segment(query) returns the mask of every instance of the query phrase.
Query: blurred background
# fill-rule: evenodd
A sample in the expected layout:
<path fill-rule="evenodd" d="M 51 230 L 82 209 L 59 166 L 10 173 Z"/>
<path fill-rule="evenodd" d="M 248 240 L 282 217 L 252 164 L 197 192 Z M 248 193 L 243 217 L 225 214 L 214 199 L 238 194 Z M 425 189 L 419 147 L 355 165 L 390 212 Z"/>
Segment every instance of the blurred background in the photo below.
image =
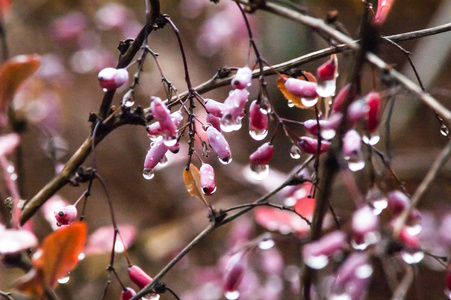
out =
<path fill-rule="evenodd" d="M 103 94 L 97 80 L 99 70 L 116 65 L 120 40 L 136 37 L 145 19 L 145 1 L 62 1 L 24 0 L 13 2 L 5 20 L 7 39 L 10 55 L 37 53 L 43 57 L 41 68 L 16 97 L 14 105 L 19 116 L 29 120 L 22 141 L 24 165 L 22 198 L 29 199 L 53 177 L 59 164 L 66 162 L 90 133 L 89 113 L 98 111 Z M 143 161 L 149 147 L 149 140 L 142 126 L 125 126 L 113 132 L 96 148 L 98 172 L 104 179 L 112 198 L 115 214 L 119 224 L 131 225 L 130 236 L 133 240 L 128 252 L 132 261 L 153 276 L 185 245 L 208 224 L 207 211 L 201 201 L 187 194 L 182 177 L 183 169 L 188 161 L 186 142 L 178 154 L 169 156 L 169 164 L 157 170 L 153 180 L 145 180 L 142 175 Z M 220 67 L 242 67 L 248 63 L 248 37 L 240 14 L 235 3 L 223 0 L 217 5 L 206 0 L 168 0 L 161 3 L 161 11 L 168 14 L 178 27 L 186 50 L 191 78 L 195 86 L 212 77 Z M 440 124 L 434 113 L 410 93 L 402 92 L 396 96 L 391 124 L 392 132 L 392 167 L 412 195 L 447 139 L 440 132 Z M 267 230 L 256 224 L 253 213 L 249 213 L 232 224 L 221 228 L 205 239 L 163 279 L 183 299 L 222 299 L 220 262 L 237 240 L 253 239 Z M 217 176 L 217 192 L 208 199 L 218 208 L 251 202 L 277 185 L 301 162 L 289 157 L 291 143 L 279 132 L 275 140 L 275 152 L 269 178 L 257 183 L 248 177 L 248 156 L 262 143 L 250 139 L 245 120 L 240 131 L 225 135 L 231 146 L 234 161 L 228 166 L 220 165 L 214 153 L 205 160 L 214 166 Z M 294 299 L 298 287 L 297 278 L 301 256 L 294 235 L 277 235 L 275 249 L 257 252 L 250 264 L 242 299 Z M 256 43 L 265 59 L 273 65 L 327 47 L 326 43 L 305 27 L 262 11 L 258 11 L 249 17 Z M 409 51 L 427 90 L 450 108 L 451 61 L 450 56 L 451 32 L 400 43 Z M 383 35 L 391 35 L 451 22 L 451 0 L 429 0 L 425 1 L 396 1 L 386 22 L 381 29 Z M 71 274 L 69 282 L 56 288 L 62 299 L 100 299 L 107 281 L 109 253 L 87 256 Z M 182 61 L 175 36 L 168 26 L 151 34 L 148 45 L 156 53 L 165 75 L 181 93 L 186 90 Z M 314 17 L 323 18 L 333 9 L 339 12 L 338 19 L 353 37 L 357 37 L 362 5 L 358 0 L 307 0 L 298 2 Z M 442 170 L 420 205 L 431 228 L 439 228 L 451 207 L 449 200 L 450 164 Z M 427 262 L 414 267 L 415 285 L 407 299 L 444 299 L 444 268 L 429 266 Z M 104 192 L 99 184 L 95 183 L 87 205 L 86 218 L 90 234 L 100 227 L 112 225 Z M 149 57 L 144 66 L 136 106 L 149 107 L 149 96 L 154 95 L 165 98 L 160 76 L 153 60 Z M 268 86 L 275 110 L 283 117 L 301 121 L 315 116 L 312 112 L 288 107 L 286 101 L 276 87 L 276 78 L 267 77 Z M 405 55 L 390 44 L 382 43 L 378 52 L 384 60 L 413 79 L 414 77 Z M 345 221 L 354 206 L 338 180 L 331 203 Z M 0 290 L 9 291 L 13 282 L 23 271 L 0 266 Z M 371 286 L 370 299 L 388 299 L 391 294 L 384 281 L 375 279 Z M 40 239 L 53 230 L 41 213 L 34 218 L 34 229 Z M 58 194 L 72 203 L 82 195 L 87 186 L 66 187 Z M 123 255 L 117 255 L 115 267 L 123 282 L 130 285 L 126 272 L 127 264 Z M 223 87 L 202 96 L 223 102 L 231 87 Z M 346 79 L 346 57 L 340 53 L 338 86 L 342 86 Z M 106 299 L 119 299 L 120 286 L 113 278 Z M 362 83 L 366 92 L 371 90 L 371 72 L 369 68 L 364 71 Z M 323 60 L 304 65 L 303 70 L 314 72 Z M 58 149 L 55 157 L 49 156 L 49 136 Z M 258 85 L 256 80 L 250 90 L 250 101 L 257 97 Z M 368 183 L 368 172 L 362 171 L 361 182 L 363 186 Z M 118 91 L 114 104 L 118 106 L 125 89 Z M 259 262 L 269 259 L 274 266 L 261 266 Z M 381 85 L 382 90 L 390 96 L 394 92 Z M 274 201 L 283 201 L 283 196 L 275 197 Z M 90 167 L 91 157 L 83 164 Z M 255 58 L 250 56 L 251 67 Z"/>

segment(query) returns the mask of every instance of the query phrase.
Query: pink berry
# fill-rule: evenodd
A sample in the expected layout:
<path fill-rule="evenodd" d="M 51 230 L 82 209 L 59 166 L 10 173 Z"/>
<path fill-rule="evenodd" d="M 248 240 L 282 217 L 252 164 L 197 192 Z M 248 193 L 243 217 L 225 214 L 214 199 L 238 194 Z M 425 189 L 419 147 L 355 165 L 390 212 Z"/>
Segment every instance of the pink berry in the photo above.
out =
<path fill-rule="evenodd" d="M 214 169 L 213 168 L 210 164 L 204 163 L 201 167 L 199 171 L 200 175 L 201 186 L 204 193 L 204 194 L 209 195 L 213 194 L 216 190 L 215 177 Z"/>
<path fill-rule="evenodd" d="M 365 243 L 372 244 L 378 240 L 373 237 L 378 227 L 379 222 L 378 217 L 374 214 L 373 210 L 369 206 L 365 206 L 360 208 L 354 212 L 352 219 L 352 223 L 353 237 L 354 242 L 359 245 Z"/>
<path fill-rule="evenodd" d="M 136 295 L 136 292 L 131 288 L 130 287 L 126 287 L 123 291 L 122 289 L 121 298 L 121 300 L 128 300 L 132 298 L 132 297 Z"/>
<path fill-rule="evenodd" d="M 405 226 L 403 227 L 402 227 L 398 237 L 399 241 L 406 247 L 413 250 L 417 250 L 421 248 L 420 243 L 420 242 L 417 235 L 412 235 Z"/>
<path fill-rule="evenodd" d="M 388 206 L 390 210 L 392 210 L 395 215 L 397 215 L 403 212 L 405 208 L 409 205 L 410 201 L 407 195 L 406 195 L 400 191 L 396 190 L 396 191 L 389 192 L 387 195 Z"/>
<path fill-rule="evenodd" d="M 335 79 L 336 70 L 336 66 L 335 59 L 330 59 L 320 66 L 317 70 L 317 79 L 320 81 L 332 80 Z"/>
<path fill-rule="evenodd" d="M 69 205 L 67 206 L 58 208 L 54 210 L 54 215 L 58 226 L 64 225 L 68 225 L 75 221 L 75 220 L 77 216 L 77 210 L 75 206 L 73 205 Z"/>
<path fill-rule="evenodd" d="M 213 126 L 215 128 L 220 132 L 221 130 L 221 120 L 220 118 L 215 116 L 210 113 L 207 113 L 206 122 Z"/>
<path fill-rule="evenodd" d="M 269 164 L 269 162 L 273 155 L 274 149 L 273 145 L 272 145 L 268 142 L 263 144 L 262 144 L 257 150 L 250 155 L 250 163 L 254 165 L 265 165 Z"/>
<path fill-rule="evenodd" d="M 268 130 L 268 118 L 267 114 L 263 113 L 260 108 L 260 106 L 257 102 L 257 100 L 254 100 L 251 104 L 249 108 L 249 131 L 255 133 L 254 137 L 262 135 L 263 139 L 265 137 Z"/>
<path fill-rule="evenodd" d="M 223 123 L 227 121 L 235 120 L 244 116 L 244 107 L 248 99 L 249 93 L 247 90 L 232 90 L 224 102 L 224 106 L 222 118 Z"/>
<path fill-rule="evenodd" d="M 168 149 L 168 145 L 167 147 L 162 140 L 156 142 L 151 144 L 151 147 L 147 154 L 145 158 L 144 165 L 144 169 L 149 170 L 150 170 L 154 169 L 157 164 L 162 160 Z"/>
<path fill-rule="evenodd" d="M 298 147 L 303 151 L 310 154 L 317 154 L 318 150 L 318 140 L 310 137 L 309 137 L 304 136 L 300 137 L 297 143 Z M 321 154 L 328 151 L 329 148 L 331 143 L 327 141 L 322 140 L 319 152 Z"/>
<path fill-rule="evenodd" d="M 131 265 L 128 269 L 128 272 L 130 280 L 134 283 L 141 289 L 142 289 L 153 280 L 149 275 L 144 272 L 141 268 L 135 265 Z"/>
<path fill-rule="evenodd" d="M 315 98 L 318 96 L 316 91 L 317 83 L 302 80 L 293 78 L 288 78 L 285 82 L 285 86 L 288 92 L 289 92 L 295 96 L 303 98 Z"/>
<path fill-rule="evenodd" d="M 368 106 L 365 100 L 361 99 L 362 100 L 357 100 L 351 103 L 348 108 L 348 113 L 347 118 L 349 122 L 350 125 L 353 125 L 366 116 L 368 112 Z"/>
<path fill-rule="evenodd" d="M 165 134 L 164 130 L 162 129 L 161 124 L 158 120 L 157 122 L 147 126 L 146 129 L 149 136 L 151 140 L 155 140 Z M 176 111 L 170 115 L 175 128 L 177 128 L 181 123 L 183 119 L 183 117 L 180 111 Z"/>
<path fill-rule="evenodd" d="M 212 126 L 207 127 L 206 135 L 207 133 L 208 142 L 210 146 L 217 154 L 221 162 L 226 164 L 230 162 L 231 162 L 231 153 L 230 148 L 228 143 L 224 137 L 217 129 Z"/>
<path fill-rule="evenodd" d="M 352 85 L 348 84 L 342 88 L 339 92 L 337 96 L 335 97 L 331 108 L 333 112 L 340 112 L 344 103 L 348 96 L 351 90 L 351 86 Z M 355 96 L 353 92 L 350 97 L 351 97 L 351 100 L 354 100 Z"/>
<path fill-rule="evenodd" d="M 212 114 L 213 116 L 221 118 L 223 115 L 224 104 L 220 102 L 210 99 L 205 99 L 205 107 L 208 113 Z"/>
<path fill-rule="evenodd" d="M 373 132 L 378 127 L 379 123 L 380 100 L 380 96 L 378 92 L 370 92 L 366 97 L 366 102 L 368 106 L 367 123 L 367 127 L 368 131 Z"/>
<path fill-rule="evenodd" d="M 163 102 L 159 97 L 152 97 L 151 100 L 151 109 L 152 113 L 155 118 L 160 124 L 161 129 L 164 134 L 170 137 L 174 137 L 176 134 L 176 127 L 174 123 L 169 110 Z"/>
<path fill-rule="evenodd" d="M 252 70 L 248 67 L 246 65 L 246 67 L 238 69 L 236 74 L 233 78 L 231 82 L 232 87 L 236 88 L 237 89 L 244 89 L 251 84 L 252 76 Z"/>
<path fill-rule="evenodd" d="M 343 140 L 343 153 L 345 157 L 351 157 L 357 155 L 361 152 L 361 138 L 357 131 L 355 130 L 350 130 L 344 135 Z"/>
<path fill-rule="evenodd" d="M 100 85 L 103 89 L 110 90 L 114 90 L 118 88 L 128 81 L 129 75 L 127 70 L 125 69 L 105 68 L 99 72 L 98 77 L 98 78 Z"/>
<path fill-rule="evenodd" d="M 225 269 L 223 277 L 223 288 L 225 292 L 233 292 L 237 291 L 242 281 L 246 267 L 246 263 L 242 253 L 237 253 L 230 257 Z"/>

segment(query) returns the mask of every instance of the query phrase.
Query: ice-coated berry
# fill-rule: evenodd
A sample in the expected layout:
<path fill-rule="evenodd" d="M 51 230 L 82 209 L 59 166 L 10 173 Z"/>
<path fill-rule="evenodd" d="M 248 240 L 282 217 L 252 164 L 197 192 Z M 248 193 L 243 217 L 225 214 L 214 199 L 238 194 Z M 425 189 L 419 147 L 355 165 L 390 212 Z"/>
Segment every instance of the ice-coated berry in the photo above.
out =
<path fill-rule="evenodd" d="M 341 89 L 336 97 L 335 97 L 331 108 L 333 112 L 340 112 L 344 103 L 348 96 L 351 90 L 351 84 L 347 84 Z M 355 96 L 353 92 L 350 96 L 351 97 L 351 101 L 354 100 Z"/>
<path fill-rule="evenodd" d="M 135 265 L 131 265 L 128 269 L 128 272 L 130 280 L 134 283 L 141 289 L 142 289 L 153 280 L 152 278 L 139 267 Z"/>
<path fill-rule="evenodd" d="M 318 150 L 318 140 L 310 137 L 309 137 L 304 136 L 300 137 L 297 143 L 298 147 L 304 152 L 310 154 L 317 154 Z M 330 142 L 322 140 L 321 145 L 319 151 L 320 154 L 327 152 L 330 147 Z"/>
<path fill-rule="evenodd" d="M 335 59 L 330 59 L 321 65 L 317 70 L 317 79 L 320 81 L 324 81 L 331 80 L 335 79 L 336 69 L 336 64 Z"/>
<path fill-rule="evenodd" d="M 250 163 L 254 165 L 267 165 L 272 157 L 274 152 L 274 146 L 273 146 L 269 142 L 262 144 L 257 150 L 250 155 L 249 160 L 250 158 Z"/>
<path fill-rule="evenodd" d="M 215 173 L 213 168 L 210 164 L 204 163 L 201 167 L 199 171 L 200 175 L 200 179 L 201 185 L 203 191 L 205 195 L 210 195 L 214 193 L 216 189 L 215 178 Z"/>
<path fill-rule="evenodd" d="M 144 165 L 144 169 L 149 170 L 150 170 L 154 169 L 157 164 L 162 160 L 168 149 L 168 145 L 167 147 L 162 140 L 160 140 L 156 142 L 151 144 L 151 147 L 147 154 L 145 158 Z"/>
<path fill-rule="evenodd" d="M 215 151 L 219 158 L 222 163 L 229 163 L 231 160 L 231 153 L 230 148 L 228 143 L 224 137 L 217 129 L 212 126 L 209 126 L 206 131 L 208 142 L 211 148 Z"/>
<path fill-rule="evenodd" d="M 396 215 L 397 215 L 403 212 L 405 208 L 409 205 L 410 202 L 409 197 L 402 192 L 398 190 L 394 190 L 396 191 L 389 192 L 387 195 L 388 206 L 391 211 Z"/>
<path fill-rule="evenodd" d="M 132 288 L 128 287 L 126 287 L 123 291 L 122 289 L 121 296 L 121 300 L 128 300 L 132 298 L 132 297 L 136 295 L 136 293 Z"/>
<path fill-rule="evenodd" d="M 205 107 L 206 111 L 214 116 L 221 118 L 223 116 L 224 104 L 220 102 L 210 99 L 205 99 Z"/>
<path fill-rule="evenodd" d="M 251 135 L 254 139 L 259 140 L 263 139 L 266 135 L 268 131 L 268 118 L 267 114 L 263 113 L 260 106 L 257 101 L 258 100 L 254 100 L 251 104 L 249 108 L 249 131 Z"/>
<path fill-rule="evenodd" d="M 126 69 L 104 68 L 99 72 L 98 77 L 99 82 L 101 87 L 104 89 L 109 90 L 113 90 L 118 88 L 128 81 L 129 75 L 127 70 Z"/>
<path fill-rule="evenodd" d="M 232 87 L 238 89 L 244 89 L 251 84 L 252 76 L 252 71 L 249 67 L 245 66 L 247 67 L 239 68 L 237 71 L 231 82 Z"/>
<path fill-rule="evenodd" d="M 361 138 L 359 134 L 356 130 L 350 130 L 348 131 L 347 131 L 343 138 L 343 153 L 345 157 L 351 157 L 357 155 L 361 152 Z"/>
<path fill-rule="evenodd" d="M 223 276 L 223 288 L 225 293 L 231 293 L 237 291 L 242 281 L 246 267 L 246 262 L 245 258 L 242 253 L 237 253 L 231 256 L 226 266 Z"/>
<path fill-rule="evenodd" d="M 380 94 L 377 92 L 370 92 L 366 97 L 366 102 L 368 107 L 367 122 L 367 127 L 368 131 L 372 132 L 376 130 L 379 124 L 380 99 Z"/>
<path fill-rule="evenodd" d="M 317 85 L 316 83 L 298 79 L 292 78 L 288 78 L 285 82 L 285 86 L 288 92 L 289 92 L 295 96 L 303 98 L 315 98 L 318 96 L 316 90 Z"/>
<path fill-rule="evenodd" d="M 152 97 L 151 100 L 151 109 L 152 113 L 155 118 L 160 124 L 161 131 L 166 135 L 172 137 L 176 135 L 176 127 L 172 118 L 169 110 L 163 102 L 159 97 Z"/>
<path fill-rule="evenodd" d="M 54 210 L 54 215 L 58 226 L 64 225 L 68 225 L 75 221 L 75 220 L 77 216 L 77 210 L 75 206 L 73 205 L 69 205 L 67 206 L 58 208 Z"/>

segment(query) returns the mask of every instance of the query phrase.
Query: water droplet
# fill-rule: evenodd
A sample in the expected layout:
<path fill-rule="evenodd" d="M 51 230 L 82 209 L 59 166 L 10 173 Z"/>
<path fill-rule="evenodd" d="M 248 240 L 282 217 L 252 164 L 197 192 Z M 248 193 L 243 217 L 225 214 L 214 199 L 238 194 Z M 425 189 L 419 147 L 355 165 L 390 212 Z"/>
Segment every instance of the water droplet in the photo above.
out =
<path fill-rule="evenodd" d="M 375 215 L 379 215 L 388 205 L 388 202 L 386 198 L 382 198 L 384 199 L 380 199 L 372 201 L 371 203 L 373 207 L 373 212 Z"/>
<path fill-rule="evenodd" d="M 162 159 L 161 159 L 159 163 L 161 166 L 164 166 L 168 163 L 168 159 L 166 155 L 164 155 Z"/>
<path fill-rule="evenodd" d="M 354 172 L 358 171 L 364 168 L 365 167 L 365 163 L 364 158 L 362 152 L 359 151 L 358 153 L 354 154 L 351 156 L 345 156 L 344 159 L 348 162 L 348 166 L 351 171 Z"/>
<path fill-rule="evenodd" d="M 301 101 L 304 106 L 308 107 L 312 107 L 317 104 L 318 100 L 318 98 L 301 98 Z"/>
<path fill-rule="evenodd" d="M 132 107 L 134 105 L 135 101 L 133 99 L 129 98 L 125 99 L 125 96 L 122 103 L 122 105 L 125 107 Z"/>
<path fill-rule="evenodd" d="M 354 162 L 349 161 L 348 164 L 349 169 L 354 172 L 358 171 L 364 168 L 365 166 L 365 162 L 362 160 L 358 161 L 354 161 Z"/>
<path fill-rule="evenodd" d="M 57 283 L 63 284 L 67 283 L 69 281 L 70 277 L 69 275 L 66 276 L 57 280 L 59 282 Z"/>
<path fill-rule="evenodd" d="M 171 147 L 175 145 L 177 143 L 177 139 L 176 136 L 164 136 L 164 138 L 163 142 L 167 147 Z"/>
<path fill-rule="evenodd" d="M 275 244 L 274 240 L 270 238 L 265 238 L 259 243 L 258 247 L 263 250 L 266 250 L 272 248 Z"/>
<path fill-rule="evenodd" d="M 294 103 L 290 100 L 288 100 L 287 104 L 289 108 L 290 108 L 294 107 Z"/>
<path fill-rule="evenodd" d="M 154 175 L 154 170 L 152 169 L 144 169 L 143 172 L 143 177 L 147 180 L 149 180 L 153 178 L 155 174 Z"/>
<path fill-rule="evenodd" d="M 363 137 L 363 141 L 368 144 L 372 145 L 376 145 L 380 140 L 380 136 L 376 133 L 372 133 L 370 136 L 364 135 Z"/>
<path fill-rule="evenodd" d="M 266 178 L 269 174 L 269 165 L 265 164 L 261 165 L 255 165 L 251 164 L 250 167 L 252 172 L 251 173 L 252 177 L 256 180 L 262 180 Z"/>
<path fill-rule="evenodd" d="M 239 291 L 228 291 L 226 292 L 225 292 L 224 296 L 229 300 L 233 300 L 238 299 L 239 295 L 240 295 Z"/>
<path fill-rule="evenodd" d="M 335 137 L 336 133 L 337 132 L 333 129 L 329 129 L 325 128 L 326 129 L 321 129 L 321 137 L 327 140 L 329 140 Z"/>
<path fill-rule="evenodd" d="M 10 179 L 13 181 L 16 181 L 18 179 L 18 175 L 15 173 L 14 173 L 10 175 Z"/>
<path fill-rule="evenodd" d="M 355 270 L 355 274 L 358 278 L 363 279 L 369 278 L 371 276 L 373 272 L 373 268 L 369 264 L 365 264 L 360 266 Z"/>
<path fill-rule="evenodd" d="M 103 92 L 107 93 L 106 92 L 109 90 L 107 88 L 103 88 Z"/>
<path fill-rule="evenodd" d="M 421 224 L 414 224 L 416 225 L 407 226 L 405 227 L 408 234 L 413 236 L 417 235 L 421 232 L 422 228 Z"/>
<path fill-rule="evenodd" d="M 317 85 L 316 90 L 317 94 L 322 97 L 330 97 L 334 95 L 335 95 L 336 87 L 336 80 L 334 79 L 331 80 L 319 81 Z"/>
<path fill-rule="evenodd" d="M 294 197 L 289 197 L 284 200 L 284 205 L 288 207 L 292 207 L 297 203 L 297 199 Z"/>
<path fill-rule="evenodd" d="M 411 264 L 415 264 L 420 262 L 424 257 L 424 253 L 421 251 L 417 251 L 411 252 L 413 251 L 407 251 L 405 250 L 401 252 L 401 257 L 406 263 Z"/>
<path fill-rule="evenodd" d="M 368 232 L 364 235 L 362 240 L 358 242 L 356 242 L 353 238 L 351 241 L 351 245 L 354 249 L 359 250 L 364 250 L 369 246 L 375 244 L 380 240 L 380 236 L 378 232 L 374 231 L 370 232 Z"/>
<path fill-rule="evenodd" d="M 80 261 L 84 259 L 86 255 L 84 254 L 86 253 L 80 253 L 78 256 L 78 260 Z"/>
<path fill-rule="evenodd" d="M 267 135 L 268 131 L 267 129 L 262 129 L 264 130 L 250 130 L 249 133 L 252 138 L 257 141 L 263 140 Z"/>
<path fill-rule="evenodd" d="M 260 106 L 260 111 L 264 114 L 270 114 L 272 110 L 271 107 L 271 105 L 270 104 L 266 105 L 263 105 L 263 102 Z"/>
<path fill-rule="evenodd" d="M 352 299 L 350 295 L 346 293 L 342 293 L 344 294 L 334 294 L 330 295 L 330 300 L 350 300 Z"/>
<path fill-rule="evenodd" d="M 225 165 L 230 164 L 232 160 L 232 158 L 230 157 L 222 158 L 218 157 L 218 158 L 220 162 L 221 163 Z"/>
<path fill-rule="evenodd" d="M 10 163 L 7 167 L 7 172 L 10 173 L 14 173 L 15 171 L 15 167 L 11 164 Z"/>
<path fill-rule="evenodd" d="M 234 118 L 230 115 L 224 115 L 221 119 L 221 130 L 225 132 L 230 132 L 239 130 L 242 126 L 241 119 L 243 118 L 239 117 Z"/>
<path fill-rule="evenodd" d="M 442 124 L 441 127 L 440 132 L 443 136 L 447 137 L 449 135 L 449 131 L 448 127 L 444 124 Z"/>
<path fill-rule="evenodd" d="M 299 159 L 301 156 L 301 152 L 300 148 L 296 145 L 292 145 L 290 152 L 290 156 L 294 159 Z"/>
<path fill-rule="evenodd" d="M 314 269 L 321 269 L 325 267 L 328 264 L 329 260 L 327 256 L 325 255 L 316 255 L 318 256 L 313 255 L 309 255 L 306 257 L 304 257 L 304 262 L 310 267 Z"/>

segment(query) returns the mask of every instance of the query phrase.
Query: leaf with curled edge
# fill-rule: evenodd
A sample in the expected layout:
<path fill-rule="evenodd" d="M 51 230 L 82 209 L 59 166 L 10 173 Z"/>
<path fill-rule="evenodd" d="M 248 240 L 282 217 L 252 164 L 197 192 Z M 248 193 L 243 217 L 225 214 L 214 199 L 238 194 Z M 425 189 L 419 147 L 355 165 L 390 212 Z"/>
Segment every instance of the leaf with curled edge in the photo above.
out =
<path fill-rule="evenodd" d="M 188 170 L 185 169 L 183 175 L 184 182 L 187 190 L 190 195 L 198 197 L 208 208 L 210 206 L 209 205 L 204 196 L 201 185 L 200 178 L 200 174 L 198 168 L 192 164 L 191 163 Z"/>
<path fill-rule="evenodd" d="M 86 223 L 82 222 L 76 222 L 68 226 L 55 231 L 45 238 L 41 246 L 34 255 L 32 261 L 32 269 L 15 283 L 15 288 L 22 292 L 32 296 L 42 297 L 44 293 L 45 287 L 49 287 L 53 288 L 57 285 L 57 280 L 64 277 L 75 267 L 79 260 L 79 256 L 83 251 L 86 240 Z"/>
<path fill-rule="evenodd" d="M 19 55 L 11 58 L 4 63 L 0 68 L 0 112 L 5 113 L 7 108 L 13 99 L 18 89 L 30 76 L 34 74 L 39 67 L 41 62 L 41 57 L 35 53 L 30 55 Z"/>

